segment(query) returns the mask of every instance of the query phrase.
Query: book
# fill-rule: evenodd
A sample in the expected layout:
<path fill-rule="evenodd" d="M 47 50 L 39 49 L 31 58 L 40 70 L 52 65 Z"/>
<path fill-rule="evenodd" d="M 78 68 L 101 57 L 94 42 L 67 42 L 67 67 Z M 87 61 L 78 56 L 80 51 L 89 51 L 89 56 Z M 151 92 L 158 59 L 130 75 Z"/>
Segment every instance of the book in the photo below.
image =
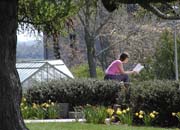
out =
<path fill-rule="evenodd" d="M 139 73 L 144 67 L 145 66 L 143 66 L 139 63 L 134 67 L 133 71 L 135 71 Z"/>

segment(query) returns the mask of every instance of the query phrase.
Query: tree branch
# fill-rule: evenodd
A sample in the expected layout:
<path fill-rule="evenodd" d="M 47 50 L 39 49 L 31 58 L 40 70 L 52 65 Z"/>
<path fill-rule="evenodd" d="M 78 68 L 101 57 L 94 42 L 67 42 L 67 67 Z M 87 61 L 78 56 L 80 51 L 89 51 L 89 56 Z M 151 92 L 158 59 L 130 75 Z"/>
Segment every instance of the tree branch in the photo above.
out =
<path fill-rule="evenodd" d="M 110 14 L 109 15 L 100 26 L 96 29 L 95 34 L 95 36 L 99 34 L 101 30 L 107 23 L 112 17 L 112 13 Z"/>
<path fill-rule="evenodd" d="M 179 20 L 180 18 L 180 16 L 174 15 L 174 16 L 166 14 L 165 14 L 162 12 L 156 7 L 149 3 L 146 3 L 142 2 L 144 3 L 139 3 L 142 7 L 150 11 L 159 17 L 163 19 Z"/>
<path fill-rule="evenodd" d="M 137 32 L 135 31 L 132 32 L 126 36 L 127 37 L 122 40 L 117 42 L 116 42 L 112 44 L 106 48 L 102 50 L 98 53 L 95 55 L 97 57 L 103 53 L 108 50 L 112 47 L 121 43 L 122 42 L 126 41 L 128 39 Z"/>

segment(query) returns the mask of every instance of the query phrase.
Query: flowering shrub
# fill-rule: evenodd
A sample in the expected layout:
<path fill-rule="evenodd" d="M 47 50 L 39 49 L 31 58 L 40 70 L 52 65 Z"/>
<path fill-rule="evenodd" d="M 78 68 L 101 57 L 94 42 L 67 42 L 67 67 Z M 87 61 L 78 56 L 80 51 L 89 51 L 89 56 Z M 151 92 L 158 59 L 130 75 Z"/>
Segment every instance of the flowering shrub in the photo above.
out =
<path fill-rule="evenodd" d="M 144 111 L 140 110 L 140 111 L 135 113 L 136 116 L 140 119 L 142 119 L 146 127 L 147 126 L 151 126 L 152 125 L 152 121 L 156 119 L 156 118 L 159 113 L 155 111 L 154 111 L 150 113 L 145 113 Z"/>
<path fill-rule="evenodd" d="M 50 101 L 50 99 L 48 102 L 40 104 L 34 104 L 36 103 L 29 104 L 26 102 L 26 98 L 23 98 L 22 100 L 21 107 L 21 111 L 24 119 L 43 119 L 47 118 L 51 119 L 58 118 L 59 112 L 57 105 L 58 104 L 54 104 L 56 103 Z"/>

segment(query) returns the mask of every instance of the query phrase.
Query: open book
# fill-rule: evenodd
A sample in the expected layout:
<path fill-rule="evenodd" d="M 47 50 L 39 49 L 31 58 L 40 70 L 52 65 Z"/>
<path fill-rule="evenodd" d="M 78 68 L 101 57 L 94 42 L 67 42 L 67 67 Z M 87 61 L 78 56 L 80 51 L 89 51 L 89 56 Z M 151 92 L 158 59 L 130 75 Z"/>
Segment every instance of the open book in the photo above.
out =
<path fill-rule="evenodd" d="M 139 73 L 144 67 L 145 66 L 143 66 L 139 63 L 134 67 L 133 71 L 135 71 Z"/>

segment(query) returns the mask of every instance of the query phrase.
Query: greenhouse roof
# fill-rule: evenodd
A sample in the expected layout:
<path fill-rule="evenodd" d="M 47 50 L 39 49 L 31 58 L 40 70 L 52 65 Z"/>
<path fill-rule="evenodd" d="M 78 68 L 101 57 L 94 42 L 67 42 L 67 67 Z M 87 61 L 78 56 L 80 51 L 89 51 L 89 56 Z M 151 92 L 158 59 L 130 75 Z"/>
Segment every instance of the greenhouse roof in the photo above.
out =
<path fill-rule="evenodd" d="M 17 61 L 16 66 L 20 79 L 21 83 L 28 79 L 28 78 L 32 76 L 42 69 L 44 66 L 48 65 L 55 69 L 55 70 L 59 72 L 65 77 L 70 78 L 74 78 L 72 74 L 62 60 L 40 60 L 38 61 L 32 61 L 18 62 Z"/>

